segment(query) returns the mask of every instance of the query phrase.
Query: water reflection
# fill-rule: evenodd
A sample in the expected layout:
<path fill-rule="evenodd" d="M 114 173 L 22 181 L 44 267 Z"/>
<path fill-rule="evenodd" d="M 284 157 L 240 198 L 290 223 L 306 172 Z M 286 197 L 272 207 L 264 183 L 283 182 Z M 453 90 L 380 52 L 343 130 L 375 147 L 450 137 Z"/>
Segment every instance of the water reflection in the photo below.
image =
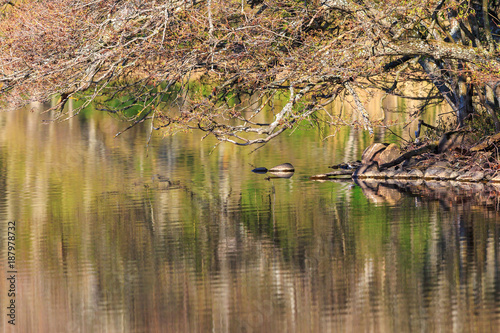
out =
<path fill-rule="evenodd" d="M 271 171 L 269 172 L 270 176 L 266 178 L 268 179 L 279 178 L 289 179 L 294 175 L 294 171 Z"/>
<path fill-rule="evenodd" d="M 6 221 L 18 220 L 17 240 L 18 290 L 17 332 L 207 332 L 284 332 L 495 331 L 500 325 L 500 238 L 497 194 L 492 188 L 484 194 L 458 189 L 454 186 L 439 191 L 431 187 L 376 184 L 354 185 L 350 182 L 312 182 L 308 177 L 345 160 L 346 151 L 360 153 L 368 143 L 361 132 L 339 133 L 332 142 L 321 142 L 315 132 L 298 132 L 249 154 L 251 150 L 222 145 L 211 153 L 214 142 L 200 140 L 196 134 L 163 138 L 156 135 L 147 150 L 144 128 L 132 129 L 118 139 L 112 139 L 122 124 L 104 114 L 89 113 L 64 123 L 41 124 L 39 113 L 0 113 L 0 175 L 1 267 L 6 271 Z M 277 165 L 286 160 L 296 166 L 293 178 L 269 179 L 251 172 L 251 165 Z M 2 315 L 2 331 L 12 330 Z M 6 280 L 0 281 L 2 295 L 6 290 Z M 5 309 L 6 297 L 0 298 L 0 306 Z"/>

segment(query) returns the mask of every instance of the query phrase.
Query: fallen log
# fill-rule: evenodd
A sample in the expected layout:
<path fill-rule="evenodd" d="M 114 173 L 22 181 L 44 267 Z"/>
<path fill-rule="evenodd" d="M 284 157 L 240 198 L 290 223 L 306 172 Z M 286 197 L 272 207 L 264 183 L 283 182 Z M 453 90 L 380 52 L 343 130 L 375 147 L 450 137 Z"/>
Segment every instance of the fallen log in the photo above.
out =
<path fill-rule="evenodd" d="M 430 144 L 420 148 L 407 152 L 403 154 L 399 157 L 394 160 L 387 163 L 385 163 L 379 166 L 379 170 L 383 170 L 399 164 L 411 158 L 412 157 L 420 155 L 427 152 L 432 152 L 437 150 L 438 146 L 439 145 L 435 144 Z"/>

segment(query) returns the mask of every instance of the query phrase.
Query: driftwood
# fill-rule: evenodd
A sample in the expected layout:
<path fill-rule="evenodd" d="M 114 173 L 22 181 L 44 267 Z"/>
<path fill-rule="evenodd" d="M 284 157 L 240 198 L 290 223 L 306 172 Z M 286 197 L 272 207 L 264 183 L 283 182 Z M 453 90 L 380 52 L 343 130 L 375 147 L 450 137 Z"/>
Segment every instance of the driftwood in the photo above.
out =
<path fill-rule="evenodd" d="M 410 151 L 402 155 L 394 160 L 387 163 L 385 163 L 379 166 L 379 170 L 381 170 L 386 169 L 399 164 L 404 161 L 409 159 L 414 156 L 420 155 L 427 152 L 431 152 L 436 151 L 436 150 L 438 146 L 437 144 L 429 144 L 418 149 Z"/>
<path fill-rule="evenodd" d="M 474 152 L 478 151 L 487 150 L 492 148 L 500 144 L 500 133 L 498 133 L 488 137 L 484 140 L 471 148 L 470 151 Z"/>

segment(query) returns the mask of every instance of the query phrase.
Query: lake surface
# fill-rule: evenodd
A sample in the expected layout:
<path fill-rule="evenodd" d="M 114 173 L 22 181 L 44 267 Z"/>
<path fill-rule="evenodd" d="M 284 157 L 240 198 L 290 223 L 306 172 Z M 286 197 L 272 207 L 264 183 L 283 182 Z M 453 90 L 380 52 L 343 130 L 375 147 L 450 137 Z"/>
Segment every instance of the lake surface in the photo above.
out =
<path fill-rule="evenodd" d="M 3 277 L 0 282 L 1 332 L 36 332 L 498 332 L 500 325 L 500 218 L 496 193 L 491 190 L 476 201 L 475 190 L 449 188 L 430 196 L 428 190 L 406 191 L 382 184 L 361 187 L 351 181 L 319 182 L 308 180 L 311 175 L 327 172 L 329 165 L 357 159 L 371 140 L 366 134 L 347 129 L 324 142 L 318 131 L 297 131 L 290 136 L 286 134 L 258 150 L 219 144 L 209 139 L 202 141 L 199 133 L 163 137 L 155 132 L 148 147 L 149 125 L 136 127 L 117 138 L 112 137 L 127 125 L 103 113 L 84 113 L 65 122 L 42 124 L 50 115 L 34 110 L 0 114 L 0 268 L 7 277 L 8 222 L 16 220 L 16 328 L 7 323 L 8 281 Z M 292 163 L 297 171 L 290 179 L 278 179 L 250 172 L 255 167 L 269 167 L 286 162 Z M 386 134 L 380 133 L 374 139 L 380 141 Z"/>

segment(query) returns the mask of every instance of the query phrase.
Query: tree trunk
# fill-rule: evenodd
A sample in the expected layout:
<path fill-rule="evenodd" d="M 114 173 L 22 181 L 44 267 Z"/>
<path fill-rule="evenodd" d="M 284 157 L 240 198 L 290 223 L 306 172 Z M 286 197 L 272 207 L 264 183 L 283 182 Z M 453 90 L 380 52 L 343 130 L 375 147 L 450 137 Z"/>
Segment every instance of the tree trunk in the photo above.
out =
<path fill-rule="evenodd" d="M 473 111 L 472 98 L 472 86 L 467 83 L 467 79 L 464 75 L 459 75 L 458 80 L 457 95 L 458 93 L 457 100 L 457 119 L 459 127 L 464 127 L 464 122 L 469 115 L 473 114 L 474 110 Z M 464 69 L 463 64 L 459 62 L 458 69 L 460 71 Z"/>
<path fill-rule="evenodd" d="M 497 133 L 500 132 L 500 123 L 498 119 L 497 112 L 498 114 L 499 109 L 498 105 L 495 100 L 495 93 L 493 89 L 492 89 L 490 85 L 486 84 L 485 87 L 485 100 L 486 108 L 491 116 L 495 125 L 495 130 Z"/>

